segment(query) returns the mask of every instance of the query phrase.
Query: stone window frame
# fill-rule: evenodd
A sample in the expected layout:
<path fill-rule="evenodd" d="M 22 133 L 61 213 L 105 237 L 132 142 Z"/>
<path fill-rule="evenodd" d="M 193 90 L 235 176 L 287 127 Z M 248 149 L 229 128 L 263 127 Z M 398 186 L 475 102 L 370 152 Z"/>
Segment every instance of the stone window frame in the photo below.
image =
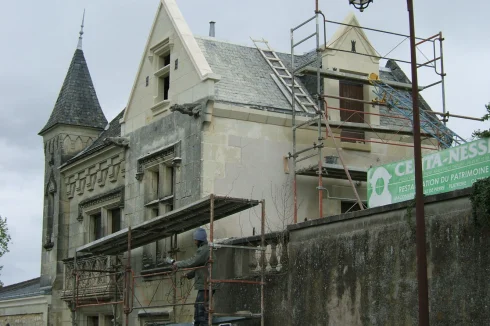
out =
<path fill-rule="evenodd" d="M 181 162 L 180 154 L 181 146 L 181 142 L 179 141 L 149 153 L 137 160 L 137 168 L 136 179 L 141 181 L 145 178 L 144 203 L 149 218 L 156 217 L 152 212 L 156 208 L 160 213 L 156 215 L 161 215 L 161 212 L 165 213 L 174 209 L 175 199 L 175 189 L 178 178 L 177 168 Z M 155 192 L 155 190 L 151 191 L 153 181 L 152 176 L 148 173 L 154 173 L 158 172 L 159 179 L 157 183 L 159 187 L 156 191 L 156 196 L 149 192 Z M 169 170 L 172 171 L 169 185 L 168 175 Z M 167 190 L 170 185 L 171 191 Z"/>
<path fill-rule="evenodd" d="M 175 166 L 172 165 L 173 157 L 172 159 L 161 162 L 156 162 L 154 165 L 150 166 L 146 169 L 145 178 L 146 178 L 144 196 L 144 205 L 148 213 L 149 218 L 154 218 L 174 209 L 175 175 Z M 154 189 L 155 183 L 156 185 L 156 189 Z"/>
<path fill-rule="evenodd" d="M 180 180 L 180 174 L 179 170 L 182 160 L 180 156 L 181 150 L 181 141 L 157 149 L 141 157 L 137 161 L 137 172 L 135 177 L 138 181 L 142 182 L 145 187 L 143 192 L 144 200 L 144 214 L 146 220 L 159 216 L 175 209 L 175 195 L 176 185 Z M 151 189 L 152 177 L 150 173 L 154 172 L 158 169 L 162 181 L 164 177 L 160 171 L 170 168 L 173 170 L 172 187 L 172 194 L 164 193 L 160 196 L 154 197 L 154 190 Z M 143 253 L 143 265 L 153 266 L 161 255 L 162 245 L 161 241 L 155 241 L 155 243 L 145 247 Z M 158 209 L 157 214 L 153 211 Z M 159 185 L 164 186 L 162 182 Z"/>
<path fill-rule="evenodd" d="M 110 326 L 113 324 L 107 320 L 111 320 L 115 317 L 110 313 L 87 313 L 82 316 L 85 325 L 92 326 L 92 325 L 97 326 L 102 324 L 103 325 L 107 325 L 108 321 Z M 95 325 L 91 319 L 95 319 L 93 318 L 97 318 L 97 325 Z"/>
<path fill-rule="evenodd" d="M 135 177 L 138 181 L 142 181 L 146 170 L 150 167 L 162 162 L 171 161 L 173 166 L 178 166 L 181 162 L 181 156 L 180 158 L 181 150 L 181 140 L 150 152 L 141 157 L 137 159 L 137 169 Z"/>
<path fill-rule="evenodd" d="M 84 224 L 84 230 L 88 230 L 87 231 L 84 243 L 88 243 L 94 241 L 93 236 L 93 228 L 91 216 L 98 214 L 101 214 L 102 238 L 113 232 L 110 229 L 112 225 L 111 217 L 109 212 L 118 207 L 121 211 L 121 225 L 122 221 L 125 199 L 124 201 L 124 194 L 125 186 L 119 186 L 119 187 L 98 195 L 86 199 L 80 202 L 78 206 L 78 215 L 77 220 Z"/>
<path fill-rule="evenodd" d="M 152 313 L 154 312 L 149 312 L 143 315 L 138 315 L 138 322 L 139 320 L 138 326 L 148 326 L 157 324 L 161 323 L 162 325 L 166 324 L 172 320 L 173 313 L 171 312 L 160 312 Z"/>
<path fill-rule="evenodd" d="M 173 59 L 172 52 L 174 44 L 174 38 L 173 34 L 169 34 L 161 41 L 150 48 L 149 59 L 152 64 L 152 69 L 153 73 L 152 78 L 154 81 L 153 92 L 154 104 L 151 108 L 154 116 L 155 116 L 167 110 L 170 104 L 171 90 L 170 73 Z M 169 57 L 167 65 L 161 62 L 168 56 Z M 167 97 L 165 98 L 163 94 L 165 88 L 167 88 Z"/>

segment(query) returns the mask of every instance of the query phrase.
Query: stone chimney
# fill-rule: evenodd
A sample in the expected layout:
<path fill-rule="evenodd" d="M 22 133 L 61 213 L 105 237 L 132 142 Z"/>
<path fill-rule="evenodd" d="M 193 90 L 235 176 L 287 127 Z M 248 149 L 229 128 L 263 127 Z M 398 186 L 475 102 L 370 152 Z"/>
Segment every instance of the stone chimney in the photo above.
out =
<path fill-rule="evenodd" d="M 215 23 L 214 21 L 210 21 L 210 25 L 209 34 L 210 37 L 215 37 Z"/>

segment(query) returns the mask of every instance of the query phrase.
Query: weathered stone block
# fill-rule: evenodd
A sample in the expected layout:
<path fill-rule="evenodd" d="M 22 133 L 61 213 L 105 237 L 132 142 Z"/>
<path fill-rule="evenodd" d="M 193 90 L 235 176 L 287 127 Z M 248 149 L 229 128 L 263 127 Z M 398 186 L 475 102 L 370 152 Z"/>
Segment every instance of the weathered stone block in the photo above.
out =
<path fill-rule="evenodd" d="M 222 144 L 226 144 L 227 142 L 227 136 L 224 134 L 220 134 L 212 132 L 203 132 L 203 143 Z"/>
<path fill-rule="evenodd" d="M 265 123 L 266 123 L 267 120 L 267 116 L 266 112 L 258 110 L 250 110 L 248 120 L 252 122 Z"/>
<path fill-rule="evenodd" d="M 266 123 L 269 124 L 284 126 L 286 121 L 286 118 L 284 114 L 281 114 L 272 112 L 268 112 L 267 115 L 267 119 Z"/>
<path fill-rule="evenodd" d="M 241 147 L 241 137 L 239 136 L 233 135 L 229 135 L 228 138 L 228 146 L 237 147 Z"/>
<path fill-rule="evenodd" d="M 232 106 L 231 109 L 229 117 L 232 119 L 243 120 L 248 120 L 249 114 L 250 113 L 248 109 Z"/>

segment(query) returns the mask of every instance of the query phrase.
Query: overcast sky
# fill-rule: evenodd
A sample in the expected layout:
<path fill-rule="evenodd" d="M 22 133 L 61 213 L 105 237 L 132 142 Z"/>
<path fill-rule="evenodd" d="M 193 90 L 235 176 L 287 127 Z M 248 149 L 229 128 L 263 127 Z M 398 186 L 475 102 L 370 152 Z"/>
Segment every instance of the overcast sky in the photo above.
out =
<path fill-rule="evenodd" d="M 20 1 L 0 1 L 0 116 L 2 123 L 0 130 L 0 215 L 7 217 L 12 239 L 11 250 L 0 261 L 4 267 L 0 278 L 6 285 L 40 276 L 43 183 L 43 155 L 42 138 L 37 134 L 49 117 L 76 47 L 81 18 L 84 7 L 86 12 L 83 48 L 100 103 L 109 121 L 125 107 L 159 0 L 72 0 L 24 0 Z M 414 0 L 417 36 L 427 37 L 442 31 L 445 38 L 444 47 L 447 105 L 448 112 L 480 117 L 484 112 L 484 104 L 490 102 L 490 68 L 488 62 L 490 47 L 488 40 L 490 2 L 481 0 L 467 2 L 455 1 L 430 1 Z M 276 50 L 289 52 L 289 29 L 313 15 L 314 0 L 253 0 L 241 1 L 219 0 L 176 0 L 194 35 L 208 35 L 208 21 L 216 21 L 216 38 L 243 44 L 251 44 L 249 37 L 268 39 Z M 362 26 L 408 34 L 408 18 L 405 0 L 377 0 L 363 13 L 355 12 Z M 348 0 L 320 0 L 321 9 L 330 20 L 341 21 L 353 8 L 348 5 Z M 404 39 L 370 32 L 365 33 L 380 54 L 385 55 Z M 469 137 L 472 130 L 486 126 L 476 122 L 451 119 L 448 126 L 464 137 Z M 442 111 L 440 89 L 436 87 L 422 93 L 435 111 Z M 389 55 L 409 61 L 408 40 Z M 432 69 L 422 69 L 419 84 L 425 85 L 437 80 Z M 420 48 L 429 59 L 432 49 L 428 46 Z M 332 35 L 337 26 L 329 24 L 327 35 Z M 418 51 L 418 62 L 424 62 L 424 56 Z M 303 50 L 313 49 L 315 44 L 309 43 Z M 409 67 L 401 66 L 409 76 Z"/>

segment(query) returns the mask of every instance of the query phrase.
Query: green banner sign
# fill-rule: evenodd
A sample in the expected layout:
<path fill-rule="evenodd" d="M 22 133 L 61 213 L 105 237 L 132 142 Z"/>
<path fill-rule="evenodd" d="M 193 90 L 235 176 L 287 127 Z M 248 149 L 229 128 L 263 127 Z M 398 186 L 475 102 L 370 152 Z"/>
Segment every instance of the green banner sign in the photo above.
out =
<path fill-rule="evenodd" d="M 432 195 L 469 187 L 478 179 L 490 177 L 490 138 L 475 141 L 423 156 L 422 161 L 424 195 Z M 413 199 L 415 194 L 414 175 L 414 159 L 395 162 L 369 169 L 367 179 L 368 183 L 367 194 L 369 207 L 381 206 Z"/>

